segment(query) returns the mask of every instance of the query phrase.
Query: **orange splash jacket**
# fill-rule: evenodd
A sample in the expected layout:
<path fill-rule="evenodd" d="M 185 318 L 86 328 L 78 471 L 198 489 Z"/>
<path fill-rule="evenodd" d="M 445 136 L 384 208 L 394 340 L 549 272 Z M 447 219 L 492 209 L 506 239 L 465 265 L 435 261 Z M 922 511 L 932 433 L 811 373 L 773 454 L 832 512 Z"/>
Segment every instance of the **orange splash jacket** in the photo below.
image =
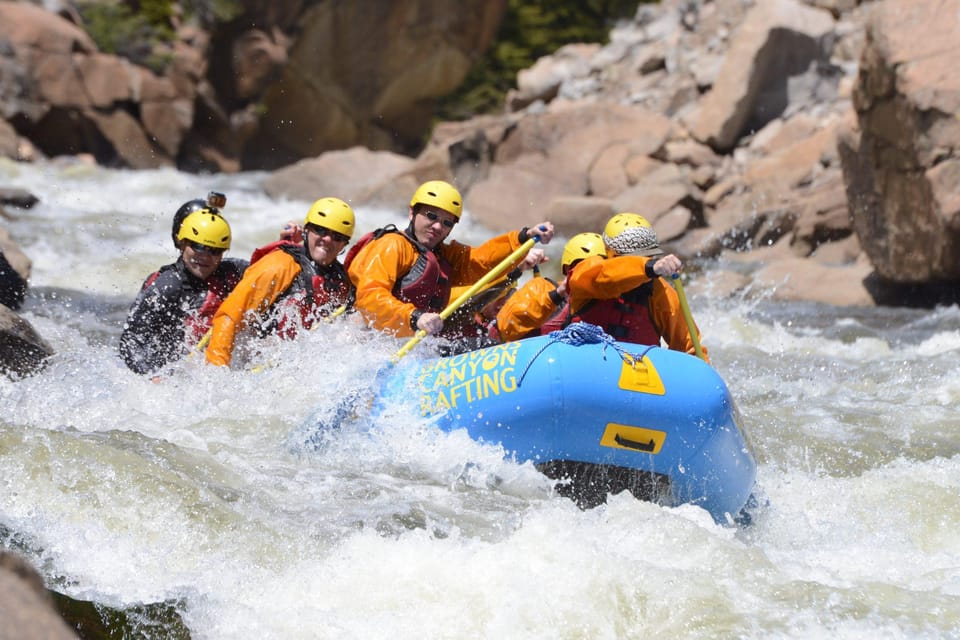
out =
<path fill-rule="evenodd" d="M 545 277 L 535 277 L 528 281 L 509 297 L 496 316 L 496 329 L 502 341 L 507 342 L 539 334 L 541 328 L 558 310 L 558 305 L 549 295 L 556 290 L 556 285 Z"/>
<path fill-rule="evenodd" d="M 416 332 L 411 326 L 411 315 L 419 309 L 414 303 L 401 301 L 395 294 L 398 285 L 421 257 L 418 249 L 406 235 L 401 233 L 388 233 L 372 240 L 358 252 L 348 266 L 348 273 L 356 288 L 356 307 L 372 327 L 389 332 L 398 337 L 411 337 Z M 453 241 L 441 245 L 436 249 L 451 266 L 451 279 L 449 284 L 454 290 L 474 283 L 495 267 L 521 245 L 517 230 L 496 237 L 477 247 L 472 247 Z M 450 302 L 448 297 L 443 306 Z"/>
<path fill-rule="evenodd" d="M 577 263 L 568 277 L 570 307 L 575 317 L 594 301 L 609 301 L 617 304 L 619 298 L 648 283 L 652 283 L 652 289 L 646 303 L 646 310 L 655 330 L 671 349 L 695 355 L 695 350 L 676 291 L 661 277 L 650 278 L 644 269 L 651 258 L 636 256 L 620 256 L 609 258 L 594 256 Z M 704 357 L 709 361 L 706 348 L 701 344 Z M 592 312 L 596 312 L 596 302 L 590 305 Z M 612 336 L 611 327 L 601 325 Z"/>
<path fill-rule="evenodd" d="M 267 313 L 280 297 L 295 287 L 302 270 L 298 260 L 285 250 L 278 247 L 255 260 L 244 273 L 243 278 L 221 305 L 214 317 L 211 338 L 205 354 L 207 362 L 216 365 L 230 365 L 237 332 L 243 328 L 247 319 L 254 315 L 261 316 Z M 317 315 L 327 315 L 340 305 L 349 303 L 351 287 L 340 262 L 335 262 L 326 269 L 325 275 L 319 266 L 311 275 L 315 297 L 298 302 Z M 324 284 L 324 279 L 330 279 L 330 283 Z M 304 320 L 304 326 L 310 326 L 308 322 Z"/>

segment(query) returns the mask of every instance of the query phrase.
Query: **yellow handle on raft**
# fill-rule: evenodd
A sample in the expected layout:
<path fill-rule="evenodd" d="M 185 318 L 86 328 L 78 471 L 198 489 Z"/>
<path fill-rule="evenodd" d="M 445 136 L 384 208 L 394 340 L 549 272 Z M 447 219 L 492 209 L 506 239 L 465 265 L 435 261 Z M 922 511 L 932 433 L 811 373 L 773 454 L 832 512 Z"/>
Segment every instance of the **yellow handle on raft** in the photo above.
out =
<path fill-rule="evenodd" d="M 533 246 L 538 239 L 530 238 L 514 251 L 488 273 L 470 287 L 440 312 L 440 317 L 445 320 L 477 293 L 484 288 L 492 281 L 501 275 L 516 261 L 525 255 Z M 391 357 L 391 364 L 394 364 L 413 349 L 428 334 L 421 329 L 399 350 Z"/>
<path fill-rule="evenodd" d="M 703 360 L 706 361 L 700 344 L 698 332 L 693 319 L 679 274 L 673 276 L 672 281 L 677 292 L 681 307 L 694 347 L 696 355 Z"/>

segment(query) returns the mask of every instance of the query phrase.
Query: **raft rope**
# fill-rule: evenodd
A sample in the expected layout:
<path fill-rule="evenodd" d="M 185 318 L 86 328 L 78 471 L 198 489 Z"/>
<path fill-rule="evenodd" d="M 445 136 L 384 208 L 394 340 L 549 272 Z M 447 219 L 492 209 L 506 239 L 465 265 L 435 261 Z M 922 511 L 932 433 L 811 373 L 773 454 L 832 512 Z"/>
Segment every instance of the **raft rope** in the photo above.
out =
<path fill-rule="evenodd" d="M 632 365 L 642 359 L 655 345 L 649 346 L 640 354 L 632 354 L 619 345 L 613 337 L 608 334 L 599 326 L 583 322 L 574 322 L 560 330 L 552 331 L 547 336 L 553 339 L 544 345 L 531 359 L 527 364 L 516 385 L 521 386 L 525 376 L 535 360 L 550 346 L 559 342 L 573 346 L 581 346 L 587 344 L 603 343 L 602 355 L 605 360 L 607 347 L 612 347 L 620 356 L 623 361 Z"/>

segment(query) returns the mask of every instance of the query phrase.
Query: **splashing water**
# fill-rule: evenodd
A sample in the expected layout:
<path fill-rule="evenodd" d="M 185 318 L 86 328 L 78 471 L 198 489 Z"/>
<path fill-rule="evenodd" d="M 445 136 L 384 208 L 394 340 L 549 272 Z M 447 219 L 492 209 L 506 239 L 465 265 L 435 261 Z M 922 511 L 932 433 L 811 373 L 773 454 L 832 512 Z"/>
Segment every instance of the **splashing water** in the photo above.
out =
<path fill-rule="evenodd" d="M 497 445 L 475 443 L 462 432 L 443 433 L 407 407 L 398 406 L 371 426 L 360 411 L 313 443 L 305 426 L 323 421 L 342 400 L 375 394 L 374 374 L 398 345 L 352 321 L 329 325 L 293 341 L 262 344 L 260 371 L 213 369 L 189 358 L 159 384 L 130 373 L 116 354 L 116 341 L 128 306 L 146 274 L 174 258 L 168 224 L 179 203 L 212 190 L 224 191 L 238 257 L 273 238 L 286 220 L 303 218 L 309 202 L 273 202 L 260 191 L 261 174 L 203 177 L 167 170 L 131 172 L 0 163 L 0 183 L 27 188 L 42 202 L 5 224 L 34 263 L 30 297 L 22 313 L 58 352 L 42 374 L 15 382 L 0 377 L 0 529 L 4 546 L 25 549 L 51 585 L 70 596 L 124 609 L 142 603 L 173 602 L 194 638 L 641 638 L 902 638 L 955 638 L 960 624 L 960 437 L 954 414 L 960 398 L 960 313 L 954 306 L 923 313 L 888 309 L 848 309 L 693 296 L 690 301 L 714 363 L 735 396 L 759 458 L 758 504 L 751 527 L 720 527 L 698 507 L 663 508 L 621 495 L 588 512 L 555 495 L 550 482 L 530 465 L 513 463 Z M 360 232 L 403 219 L 403 212 L 358 209 Z M 492 234 L 464 224 L 456 238 L 476 242 Z"/>

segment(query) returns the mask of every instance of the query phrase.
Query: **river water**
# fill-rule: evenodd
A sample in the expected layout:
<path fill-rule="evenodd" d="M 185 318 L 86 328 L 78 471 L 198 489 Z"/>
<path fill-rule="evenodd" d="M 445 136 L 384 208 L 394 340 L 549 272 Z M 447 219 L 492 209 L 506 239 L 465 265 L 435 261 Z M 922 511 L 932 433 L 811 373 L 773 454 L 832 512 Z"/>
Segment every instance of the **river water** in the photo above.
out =
<path fill-rule="evenodd" d="M 148 603 L 169 603 L 195 638 L 898 638 L 960 638 L 960 329 L 957 307 L 932 310 L 860 309 L 777 303 L 762 295 L 748 300 L 716 299 L 691 285 L 691 305 L 717 368 L 734 395 L 759 458 L 757 501 L 750 526 L 720 526 L 697 507 L 664 508 L 620 495 L 589 512 L 552 493 L 551 484 L 531 467 L 506 460 L 497 446 L 474 443 L 462 433 L 445 434 L 413 414 L 393 414 L 372 431 L 347 425 L 321 453 L 298 450 L 295 434 L 347 394 L 369 392 L 371 376 L 400 344 L 346 322 L 323 327 L 292 342 L 269 344 L 269 366 L 255 370 L 212 369 L 191 358 L 158 384 L 127 371 L 115 351 L 122 320 L 144 276 L 175 257 L 169 237 L 170 218 L 181 202 L 213 190 L 226 192 L 237 257 L 274 238 L 283 221 L 303 218 L 309 202 L 273 202 L 260 191 L 261 174 L 195 176 L 170 170 L 127 172 L 64 164 L 0 165 L 0 185 L 25 187 L 42 201 L 5 224 L 33 261 L 32 291 L 22 313 L 58 352 L 43 373 L 17 382 L 0 377 L 0 533 L 0 545 L 26 553 L 52 587 L 72 597 L 126 610 Z M 401 212 L 358 210 L 360 231 L 401 219 Z M 478 242 L 491 234 L 466 222 L 454 237 Z M 174 632 L 154 625 L 136 637 L 166 637 Z M 557 259 L 563 238 L 547 248 Z"/>

